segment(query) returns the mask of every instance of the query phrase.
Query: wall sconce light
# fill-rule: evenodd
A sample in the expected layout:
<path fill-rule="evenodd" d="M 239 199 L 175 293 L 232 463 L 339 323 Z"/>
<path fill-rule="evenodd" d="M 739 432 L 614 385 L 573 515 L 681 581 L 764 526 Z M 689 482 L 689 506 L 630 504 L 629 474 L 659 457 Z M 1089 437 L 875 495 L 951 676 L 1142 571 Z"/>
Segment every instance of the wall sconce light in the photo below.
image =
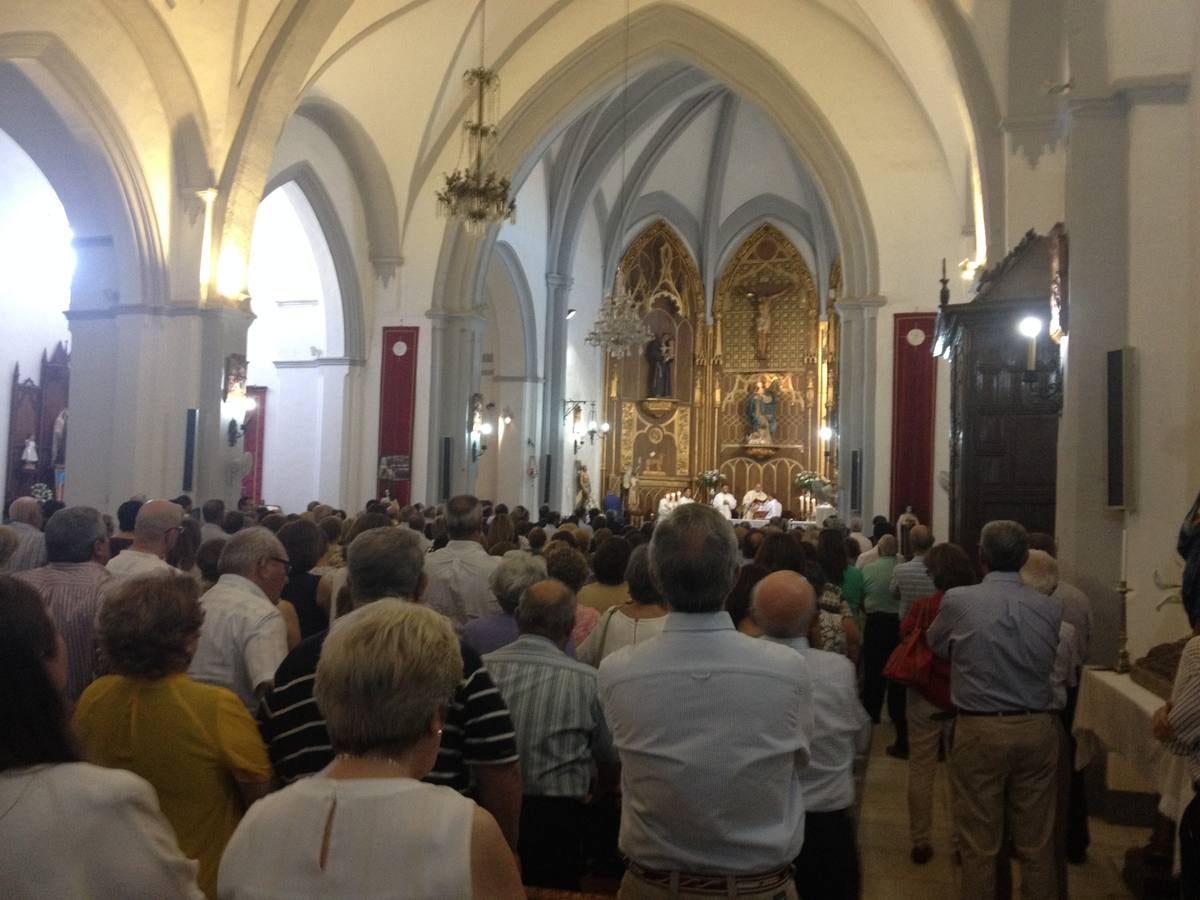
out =
<path fill-rule="evenodd" d="M 513 420 L 512 412 L 510 408 L 506 406 L 502 415 L 501 420 L 506 426 L 511 424 Z"/>
<path fill-rule="evenodd" d="M 576 308 L 569 308 L 566 313 L 565 318 L 568 322 L 569 321 L 574 318 L 577 312 Z"/>
<path fill-rule="evenodd" d="M 1028 384 L 1034 384 L 1038 381 L 1036 359 L 1037 339 L 1041 332 L 1043 325 L 1042 320 L 1034 316 L 1027 316 L 1021 320 L 1018 326 L 1018 330 L 1021 335 L 1028 339 L 1026 370 L 1023 376 L 1023 381 Z"/>
<path fill-rule="evenodd" d="M 484 405 L 482 395 L 476 392 L 471 398 L 471 427 L 469 441 L 470 458 L 474 465 L 487 450 L 486 437 L 493 432 L 493 425 L 484 419 Z M 495 404 L 488 402 L 486 408 L 490 414 L 495 408 Z"/>
<path fill-rule="evenodd" d="M 568 431 L 573 441 L 573 452 L 576 456 L 586 437 L 590 444 L 594 444 L 596 437 L 606 438 L 611 430 L 611 425 L 606 421 L 597 420 L 596 405 L 595 401 L 575 400 L 564 400 L 564 410 L 563 421 L 571 420 Z M 590 416 L 585 425 L 583 419 L 583 408 L 586 404 L 590 407 Z"/>

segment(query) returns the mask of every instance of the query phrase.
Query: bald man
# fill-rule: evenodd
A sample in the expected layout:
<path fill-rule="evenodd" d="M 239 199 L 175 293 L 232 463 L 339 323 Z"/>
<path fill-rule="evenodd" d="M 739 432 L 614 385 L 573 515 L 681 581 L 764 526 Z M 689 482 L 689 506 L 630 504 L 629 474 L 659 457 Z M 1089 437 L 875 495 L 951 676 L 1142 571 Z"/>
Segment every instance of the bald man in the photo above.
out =
<path fill-rule="evenodd" d="M 617 785 L 616 755 L 598 697 L 596 669 L 566 656 L 564 649 L 572 631 L 577 604 L 575 594 L 562 582 L 546 578 L 532 584 L 521 593 L 515 615 L 520 634 L 516 641 L 482 657 L 487 669 L 508 706 L 515 727 L 523 781 L 519 844 L 523 879 L 527 885 L 578 891 L 585 861 L 582 828 L 587 813 L 584 803 L 589 791 L 593 758 L 599 765 L 602 781 L 610 793 Z"/>
<path fill-rule="evenodd" d="M 10 573 L 32 569 L 45 565 L 47 558 L 45 539 L 41 529 L 43 524 L 41 510 L 37 500 L 32 497 L 27 496 L 14 499 L 9 508 L 10 525 L 17 534 L 18 542 L 4 569 Z"/>
<path fill-rule="evenodd" d="M 114 577 L 125 578 L 139 575 L 174 571 L 164 558 L 176 541 L 184 513 L 180 506 L 168 500 L 153 500 L 141 505 L 135 521 L 133 543 L 121 553 L 108 561 L 106 568 Z"/>
<path fill-rule="evenodd" d="M 805 660 L 812 680 L 814 721 L 809 766 L 800 773 L 806 811 L 805 840 L 795 864 L 795 883 L 800 898 L 858 898 L 862 887 L 853 813 L 854 800 L 853 763 L 855 754 L 865 752 L 870 743 L 871 721 L 858 699 L 855 666 L 844 656 L 811 647 L 808 636 L 813 631 L 817 613 L 815 591 L 805 578 L 790 570 L 779 570 L 759 581 L 752 592 L 751 613 L 766 641 L 794 648 Z"/>

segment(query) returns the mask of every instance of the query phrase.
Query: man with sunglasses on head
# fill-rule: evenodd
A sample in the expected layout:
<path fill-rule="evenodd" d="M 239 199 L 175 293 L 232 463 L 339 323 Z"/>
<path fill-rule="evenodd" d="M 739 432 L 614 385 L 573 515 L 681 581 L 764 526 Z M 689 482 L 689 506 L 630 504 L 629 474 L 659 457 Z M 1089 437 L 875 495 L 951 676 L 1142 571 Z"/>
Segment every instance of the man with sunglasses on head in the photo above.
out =
<path fill-rule="evenodd" d="M 261 526 L 238 531 L 224 546 L 218 565 L 220 579 L 200 600 L 205 613 L 198 646 L 187 674 L 195 680 L 228 688 L 237 694 L 252 713 L 257 709 L 261 697 L 271 689 L 275 672 L 287 653 L 286 627 L 277 606 L 291 567 L 286 550 L 274 534 Z"/>

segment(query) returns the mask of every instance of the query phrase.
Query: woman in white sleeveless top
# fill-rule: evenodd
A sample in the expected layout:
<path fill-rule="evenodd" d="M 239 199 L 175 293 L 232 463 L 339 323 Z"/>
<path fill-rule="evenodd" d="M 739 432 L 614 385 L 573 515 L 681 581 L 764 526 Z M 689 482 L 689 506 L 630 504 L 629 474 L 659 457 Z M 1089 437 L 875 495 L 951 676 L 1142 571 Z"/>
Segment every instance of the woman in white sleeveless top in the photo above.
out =
<path fill-rule="evenodd" d="M 610 607 L 577 650 L 577 659 L 598 668 L 603 659 L 623 647 L 643 642 L 661 634 L 665 621 L 667 609 L 649 577 L 648 545 L 642 544 L 633 550 L 625 571 L 625 578 L 631 600 L 621 605 Z"/>
<path fill-rule="evenodd" d="M 227 846 L 219 873 L 219 897 L 233 900 L 287 897 L 458 898 L 523 898 L 515 861 L 492 815 L 450 788 L 420 783 L 436 761 L 445 710 L 463 672 L 457 638 L 446 619 L 426 607 L 382 599 L 336 621 L 323 646 L 313 694 L 324 715 L 336 758 L 321 774 L 300 781 L 252 806 Z"/>

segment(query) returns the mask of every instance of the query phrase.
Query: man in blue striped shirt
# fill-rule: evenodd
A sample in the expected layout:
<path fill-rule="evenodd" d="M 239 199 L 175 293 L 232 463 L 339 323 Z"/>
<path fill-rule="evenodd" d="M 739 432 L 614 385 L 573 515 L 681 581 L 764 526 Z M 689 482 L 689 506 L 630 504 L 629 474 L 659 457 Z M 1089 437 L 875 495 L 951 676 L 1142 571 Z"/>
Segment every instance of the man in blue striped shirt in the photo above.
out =
<path fill-rule="evenodd" d="M 524 788 L 520 826 L 519 852 L 525 884 L 578 891 L 584 862 L 583 846 L 584 802 L 590 791 L 593 759 L 599 764 L 603 782 L 610 787 L 616 784 L 615 753 L 598 698 L 596 669 L 567 657 L 564 650 L 572 630 L 577 603 L 574 593 L 564 583 L 549 578 L 528 586 L 519 599 L 516 615 L 520 636 L 515 642 L 482 657 L 486 666 L 506 702 L 515 727 Z"/>

